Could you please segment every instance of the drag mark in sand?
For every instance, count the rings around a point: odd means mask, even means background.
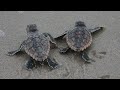
[[[1,29],[0,31],[0,37],[4,37],[5,35],[5,34]]]
[[[97,53],[96,50],[93,50],[92,53],[94,57],[99,58],[99,59],[103,59],[104,57],[103,55],[106,55],[108,53],[104,51],[98,53],[101,54],[101,55],[97,55]],[[102,55],[102,56],[101,56]]]
[[[109,79],[110,77],[110,75],[104,75],[99,78],[103,79]]]

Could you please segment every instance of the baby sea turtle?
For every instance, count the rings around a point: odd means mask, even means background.
[[[23,50],[30,56],[30,58],[25,65],[28,70],[30,70],[34,68],[39,62],[39,64],[43,64],[45,60],[47,62],[49,66],[53,69],[57,68],[59,66],[57,62],[56,62],[54,58],[52,58],[49,56],[50,46],[53,45],[57,47],[57,46],[53,37],[48,33],[43,33],[39,35],[38,30],[36,24],[30,24],[29,26],[28,24],[26,29],[28,38],[22,42],[22,43],[18,49],[14,51],[8,52],[7,56],[8,55],[10,56],[14,55],[20,51]]]
[[[93,29],[88,29],[85,24],[85,23],[81,21],[77,21],[75,24],[75,28],[73,30],[67,31],[60,36],[55,39],[62,37],[65,38],[68,46],[64,48],[60,48],[60,53],[65,53],[70,49],[71,49],[77,52],[81,52],[81,56],[83,60],[87,62],[91,62],[92,61],[88,56],[84,50],[91,45],[92,41],[92,37],[91,33],[95,32],[96,31],[101,30],[104,28],[102,27],[97,27]]]

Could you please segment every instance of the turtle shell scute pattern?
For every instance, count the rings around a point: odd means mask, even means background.
[[[91,33],[84,28],[75,28],[74,30],[70,31],[66,34],[66,40],[69,47],[75,51],[79,51],[77,52],[82,51],[88,47],[89,47],[92,42],[92,38]]]
[[[41,35],[37,37],[30,37],[26,40],[25,49],[26,53],[31,56],[31,57],[37,61],[44,61],[48,56],[50,49],[50,45],[49,40],[43,35]]]

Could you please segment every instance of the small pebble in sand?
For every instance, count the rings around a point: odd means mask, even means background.
[[[103,52],[99,52],[99,54],[101,54],[106,55],[108,53],[104,51]]]
[[[0,37],[4,37],[5,35],[5,34],[1,29],[0,31]]]

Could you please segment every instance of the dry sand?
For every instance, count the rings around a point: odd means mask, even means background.
[[[24,11],[26,12],[8,11],[1,11],[0,14],[0,29],[0,33],[2,33],[0,37],[0,78],[3,79],[110,79],[120,79],[120,12],[114,11],[48,11],[30,12]],[[40,31],[40,33],[44,32],[48,32],[54,36],[55,37],[60,34],[67,30],[68,30],[73,27],[75,22],[79,20],[80,20],[84,21],[87,25],[89,27],[101,26],[105,27],[105,30],[95,34],[93,37],[93,42],[90,48],[87,49],[88,53],[88,54],[91,58],[95,60],[96,61],[90,64],[85,64],[83,60],[79,57],[79,54],[74,52],[70,52],[67,54],[63,55],[59,54],[58,49],[52,49],[50,53],[62,67],[59,68],[51,71],[49,67],[47,66],[43,66],[36,69],[31,70],[33,71],[28,71],[22,68],[24,64],[27,60],[28,56],[24,53],[23,54],[11,57],[4,55],[9,51],[14,50],[19,47],[20,43],[25,39],[26,39],[26,25],[33,23],[37,24],[38,27]],[[64,47],[64,41],[59,41],[61,42],[57,42],[60,47]]]

